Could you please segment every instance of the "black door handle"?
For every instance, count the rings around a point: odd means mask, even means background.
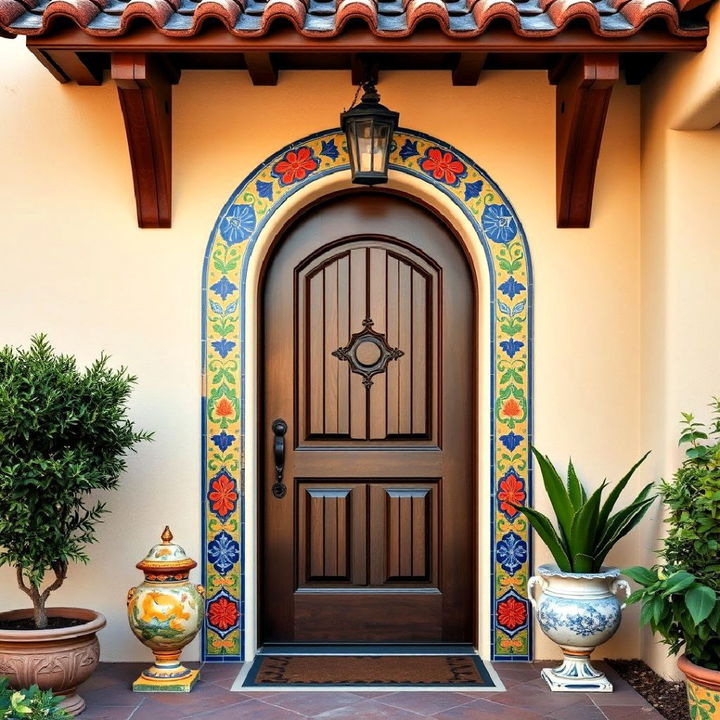
[[[287,431],[287,425],[285,421],[281,419],[276,419],[271,426],[274,436],[274,442],[273,447],[276,478],[271,490],[274,497],[280,499],[286,495],[287,488],[283,480],[285,460],[285,435]]]

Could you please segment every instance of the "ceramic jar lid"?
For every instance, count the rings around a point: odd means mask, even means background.
[[[162,543],[153,546],[144,559],[137,563],[136,567],[146,573],[154,576],[159,575],[165,575],[186,574],[197,565],[196,561],[188,557],[184,549],[180,546],[172,542],[174,536],[167,525],[161,536]]]

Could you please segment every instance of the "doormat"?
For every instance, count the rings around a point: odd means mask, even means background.
[[[261,654],[245,667],[232,688],[237,691],[264,690],[357,690],[376,691],[380,689],[399,690],[456,690],[500,691],[504,689],[496,673],[475,654],[451,655],[393,655],[387,654],[333,655],[269,655]]]

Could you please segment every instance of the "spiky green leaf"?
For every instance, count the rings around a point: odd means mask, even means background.
[[[548,457],[541,454],[536,448],[532,446],[532,451],[539,465],[543,479],[544,486],[558,521],[560,533],[566,541],[571,530],[573,517],[572,505],[566,487],[554,466]]]
[[[650,454],[649,450],[639,461],[635,463],[622,479],[615,485],[608,495],[600,513],[599,527],[604,528],[615,505],[621,494],[636,470]]]
[[[559,568],[565,572],[572,572],[572,565],[568,554],[561,539],[549,519],[543,514],[531,508],[515,505],[512,506],[526,517],[540,537],[549,549]]]

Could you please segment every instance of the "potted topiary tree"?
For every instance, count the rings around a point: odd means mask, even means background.
[[[678,667],[686,676],[690,715],[693,720],[720,720],[720,411],[720,398],[713,398],[713,419],[709,427],[697,422],[692,414],[683,414],[680,444],[686,446],[685,460],[675,474],[673,482],[663,482],[660,487],[661,497],[668,511],[668,533],[659,552],[660,562],[651,568],[633,567],[622,571],[642,586],[627,601],[642,603],[641,622],[650,626],[669,647],[670,655],[685,651],[678,659]]]
[[[65,582],[70,562],[87,562],[86,545],[96,540],[95,527],[107,510],[105,502],[95,499],[95,491],[115,489],[126,466],[124,455],[138,442],[152,438],[150,434],[137,430],[127,414],[127,402],[136,379],[123,368],[112,370],[105,355],[81,372],[72,356],[56,354],[43,335],[34,336],[28,351],[7,346],[0,350],[0,564],[14,567],[19,589],[30,597],[33,608],[0,613],[0,674],[8,676],[12,688],[35,686],[66,696],[61,705],[73,716],[84,710],[84,702],[75,692],[77,685],[88,678],[100,659],[96,632],[106,625],[101,613],[79,608],[47,608],[48,596]]]
[[[525,515],[556,561],[539,567],[536,575],[528,580],[528,595],[537,612],[537,617],[541,630],[562,649],[564,658],[563,663],[555,669],[545,668],[541,673],[553,691],[610,692],[613,688],[603,673],[591,665],[590,656],[594,648],[610,639],[619,627],[622,607],[615,594],[620,588],[629,591],[627,582],[619,578],[619,568],[602,566],[607,554],[616,543],[638,524],[654,500],[650,494],[653,483],[648,484],[632,502],[613,513],[618,501],[634,472],[647,456],[643,456],[615,486],[603,503],[602,495],[607,483],[603,482],[589,497],[570,462],[565,483],[549,459],[532,448],[540,468],[545,488],[556,516],[556,528],[547,516],[532,508],[515,505],[516,509]],[[533,597],[536,585],[542,588],[538,598]]]

